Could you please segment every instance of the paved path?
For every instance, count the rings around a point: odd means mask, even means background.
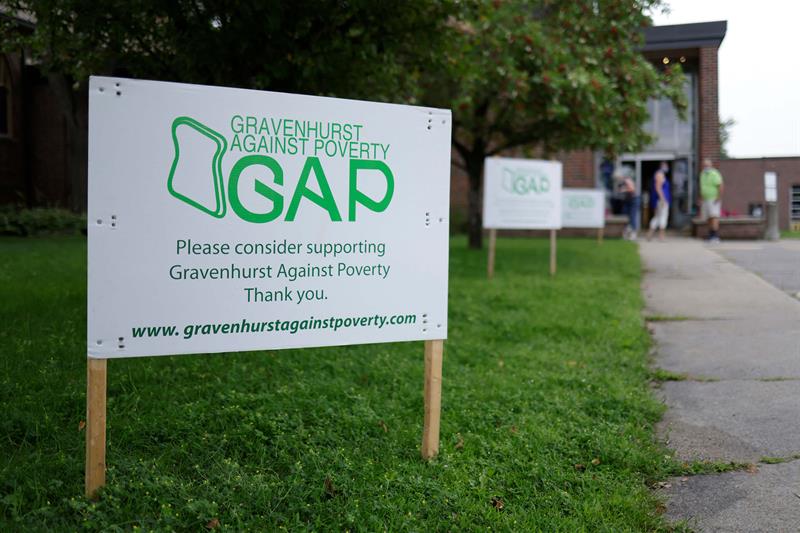
[[[666,491],[668,519],[686,519],[698,531],[800,531],[800,437],[800,300],[792,296],[800,267],[800,249],[769,243],[725,243],[717,248],[689,239],[670,239],[665,242],[642,242],[640,249],[646,271],[643,287],[648,315],[657,319],[651,323],[657,351],[655,366],[690,377],[686,380],[665,382],[658,391],[669,408],[658,430],[680,459],[756,463],[754,471],[674,479]],[[766,464],[765,460],[782,460],[780,464]],[[732,263],[729,258],[754,272]]]
[[[752,242],[725,241],[714,250],[733,262],[755,273],[776,287],[796,297],[800,292],[800,239],[787,239],[777,242],[758,241]]]

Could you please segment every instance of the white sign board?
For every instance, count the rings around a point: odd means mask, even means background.
[[[777,174],[774,172],[764,172],[765,194],[765,201],[770,202],[777,202]]]
[[[605,195],[603,191],[596,189],[588,189],[573,188],[569,189],[563,189],[562,196],[562,228],[603,228],[605,224]]]
[[[226,88],[95,77],[90,80],[89,170],[88,355],[100,358],[287,348],[446,338],[451,112],[446,110]]]
[[[561,162],[537,160],[492,157],[486,159],[484,173],[483,227],[497,229],[559,229],[561,225],[561,206],[562,166]]]

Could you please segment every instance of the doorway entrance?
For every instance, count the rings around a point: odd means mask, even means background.
[[[640,198],[640,228],[646,228],[653,214],[653,177],[662,161],[666,162],[668,166],[667,180],[670,184],[672,198],[668,228],[683,228],[691,218],[692,208],[691,204],[692,188],[689,173],[690,157],[677,155],[673,153],[643,153],[641,154],[627,154],[618,160],[618,167],[628,170],[628,175],[634,180],[637,192]]]

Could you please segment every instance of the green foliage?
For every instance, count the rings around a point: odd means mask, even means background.
[[[641,316],[639,262],[634,245],[621,241],[565,240],[559,247],[559,275],[553,280],[547,274],[548,240],[498,240],[496,278],[485,280],[485,253],[466,249],[463,237],[452,240],[449,339],[445,348],[441,456],[428,464],[419,459],[423,371],[421,342],[232,354],[127,359],[109,361],[108,420],[108,485],[95,504],[82,495],[85,397],[85,239],[0,239],[0,275],[6,287],[0,309],[0,402],[4,407],[0,428],[0,531],[200,530],[217,518],[221,529],[235,531],[319,530],[408,531],[655,531],[665,529],[650,488],[659,478],[689,471],[653,442],[652,426],[663,410],[648,388],[647,352],[650,344]]]
[[[525,2],[482,1],[462,3],[458,18],[450,18],[444,72],[432,72],[436,80],[431,92],[438,101],[455,109],[456,137],[462,153],[474,151],[477,143],[489,155],[514,147],[530,144],[541,144],[546,154],[558,150],[592,148],[612,153],[639,150],[650,140],[641,127],[647,118],[647,98],[666,96],[674,100],[682,112],[685,107],[680,66],[673,65],[657,70],[641,53],[642,29],[651,23],[646,13],[660,5],[659,0],[621,0],[561,2],[550,0],[532,0]]]
[[[721,159],[728,159],[730,156],[727,150],[727,145],[730,139],[731,130],[732,130],[736,123],[735,119],[729,118],[719,122],[719,128],[720,154]]]
[[[657,315],[651,315],[645,316],[645,320],[649,322],[667,322],[688,321],[693,319],[689,317],[684,315]]]
[[[55,234],[73,234],[86,233],[86,215],[76,214],[68,210],[57,208],[45,208],[19,209],[12,206],[2,206],[0,210],[0,235],[6,235],[29,236]]]
[[[470,180],[469,228],[471,247],[481,247],[480,191],[485,157],[516,149],[527,153],[532,146],[546,158],[562,150],[593,149],[611,154],[639,151],[652,139],[642,128],[648,116],[646,105],[649,98],[669,97],[682,115],[685,111],[684,76],[677,64],[656,68],[641,53],[642,29],[652,23],[646,14],[661,5],[660,0],[581,0],[577,1],[533,0],[523,1],[475,0],[459,4],[459,12],[449,19],[443,68],[427,70],[423,79],[431,102],[454,110],[454,144]]]
[[[800,459],[800,454],[794,454],[787,457],[779,457],[765,456],[760,459],[760,462],[766,464],[780,464]]]
[[[674,381],[683,381],[688,379],[689,377],[686,373],[677,373],[669,371],[664,369],[658,368],[653,368],[650,372],[650,379],[657,382]]]
[[[94,2],[85,0],[6,0],[7,11],[36,20],[35,32],[20,32],[7,20],[2,36],[5,49],[26,46],[48,71],[66,74],[78,85],[83,85],[90,74],[126,74],[134,77],[350,97],[367,97],[373,100],[412,101],[417,97],[417,69],[431,61],[442,35],[440,29],[452,7],[449,1],[408,0],[401,2],[374,2],[370,0],[334,1],[297,0],[290,2],[275,0],[248,2],[178,0],[167,2],[159,0]]]

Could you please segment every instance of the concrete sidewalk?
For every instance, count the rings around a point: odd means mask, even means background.
[[[689,376],[687,380],[666,382],[658,391],[669,408],[658,430],[680,459],[756,463],[754,471],[674,479],[667,491],[667,517],[686,520],[699,531],[800,531],[800,340],[800,301],[753,273],[726,260],[723,247],[711,247],[697,240],[671,239],[664,242],[641,242],[640,251],[646,271],[643,288],[657,351],[655,366]],[[764,464],[777,460],[785,461],[778,464]],[[800,271],[800,254],[795,267]]]

